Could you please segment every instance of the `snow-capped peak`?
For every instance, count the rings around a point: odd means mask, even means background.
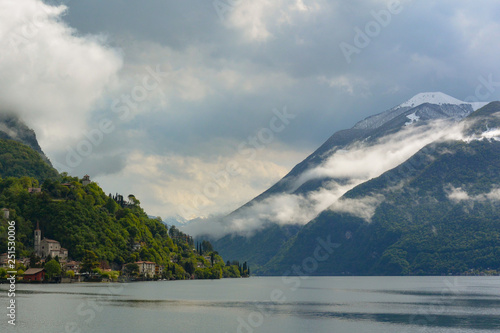
[[[422,93],[416,95],[409,100],[398,106],[401,107],[416,107],[422,104],[427,103],[438,105],[442,105],[447,104],[456,105],[469,104],[471,103],[464,102],[445,94],[441,92],[428,92]]]
[[[462,101],[441,92],[427,92],[423,93],[419,93],[407,101],[391,109],[367,118],[357,123],[352,129],[362,129],[377,128],[407,111],[427,103],[440,106],[443,112],[450,117],[457,119],[461,119],[468,115],[470,112],[475,111],[489,103],[486,102],[475,102],[471,103]],[[409,118],[412,123],[418,120]]]

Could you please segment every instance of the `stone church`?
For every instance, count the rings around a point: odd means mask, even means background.
[[[59,257],[59,261],[66,261],[68,257],[68,250],[61,247],[60,243],[57,241],[45,238],[41,239],[41,231],[39,228],[39,224],[37,221],[37,227],[34,233],[34,246],[35,254],[41,258],[45,258],[49,256],[49,254],[52,258]]]

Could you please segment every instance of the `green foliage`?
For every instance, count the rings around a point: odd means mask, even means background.
[[[96,269],[97,269],[99,265],[99,261],[97,255],[92,251],[87,250],[84,252],[86,252],[81,263],[81,267],[80,272],[84,273],[88,273],[92,272]]]
[[[23,177],[25,176],[34,178],[40,181],[42,181],[48,178],[56,178],[58,175],[57,171],[44,161],[39,153],[27,146],[18,142],[11,140],[0,139],[0,175],[2,178],[13,177]]]
[[[82,261],[81,272],[95,272],[101,263],[117,267],[127,264],[129,274],[138,276],[138,266],[132,263],[139,260],[150,261],[166,267],[164,277],[175,279],[184,279],[192,277],[199,262],[204,260],[196,255],[192,238],[174,227],[170,229],[157,218],[151,220],[140,206],[140,201],[133,195],[128,195],[128,201],[121,195],[106,195],[96,182],[83,186],[80,178],[70,176],[66,173],[59,174],[44,161],[37,152],[28,147],[13,141],[0,139],[0,175],[5,178],[0,178],[0,207],[7,207],[10,211],[10,219],[16,221],[16,257],[30,256],[32,267],[40,267],[40,259],[33,254],[33,233],[38,221],[43,237],[59,241],[68,251],[71,259]],[[7,221],[1,219],[0,224],[0,248],[7,248]],[[208,254],[214,251],[210,242],[204,241],[204,249]],[[29,187],[41,187],[42,192],[37,194],[28,192]],[[214,252],[212,259],[214,266],[223,259]],[[105,273],[112,279],[118,279],[118,273]],[[171,263],[171,258],[178,258],[179,262]],[[223,275],[213,271],[212,277]],[[47,264],[54,265],[48,257]]]
[[[241,274],[238,266],[236,265],[233,265],[229,266],[225,266],[223,270],[223,277],[226,278],[237,278],[241,277]]]
[[[58,262],[54,259],[52,259],[45,264],[44,267],[46,271],[48,279],[50,279],[59,276],[61,273],[61,266],[59,262]]]
[[[205,268],[197,268],[194,273],[195,278],[198,279],[219,279],[223,277],[223,274],[222,269],[219,265],[215,267]]]
[[[174,238],[169,237],[169,231],[166,225],[156,219],[150,219],[140,206],[136,205],[121,207],[94,183],[84,187],[77,179],[62,175],[61,179],[50,179],[43,182],[41,194],[29,194],[27,190],[36,180],[28,177],[0,179],[0,206],[11,209],[11,218],[16,221],[18,245],[17,243],[18,256],[29,256],[33,250],[33,232],[38,221],[44,237],[57,240],[68,250],[70,257],[76,260],[82,260],[88,251],[93,251],[98,259],[119,265],[139,260],[147,260],[162,264],[168,263],[172,252],[180,254],[193,252],[192,238],[178,230],[174,230]],[[6,221],[1,221],[0,229],[0,246],[6,249]],[[139,252],[133,252],[134,243],[142,244]],[[63,186],[62,183],[70,183],[72,186]]]
[[[292,266],[301,267],[306,258],[313,258],[320,244],[319,239],[337,245],[325,260],[318,262],[318,268],[308,274],[319,275],[432,275],[469,274],[476,272],[500,271],[500,204],[495,195],[500,183],[500,142],[483,140],[466,143],[458,141],[440,143],[430,146],[402,165],[346,193],[345,197],[354,200],[381,193],[385,200],[377,207],[370,223],[350,214],[325,211],[307,225],[284,245],[279,253],[260,269],[260,274],[285,274]],[[450,194],[458,189],[468,194],[463,200],[454,199]]]
[[[139,272],[139,266],[135,263],[129,263],[125,265],[124,273],[131,276],[138,276]]]

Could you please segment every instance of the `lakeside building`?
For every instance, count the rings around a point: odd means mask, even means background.
[[[41,258],[46,258],[50,255],[53,258],[58,257],[60,261],[66,261],[68,258],[68,250],[62,247],[58,241],[45,238],[41,239],[41,231],[39,227],[39,223],[37,221],[37,226],[34,232],[34,246],[35,254]]]
[[[26,281],[32,282],[36,281],[37,282],[41,282],[45,280],[45,269],[43,268],[30,268],[24,272],[23,276],[23,280]]]
[[[163,265],[156,265],[155,269],[155,273],[157,277],[161,277],[163,273],[164,269],[165,271],[165,266]]]
[[[66,271],[71,270],[76,273],[78,273],[80,270],[80,262],[72,261],[70,261],[66,263],[65,266],[64,265]]]
[[[145,261],[139,261],[134,263],[137,264],[139,268],[139,273],[142,274],[147,277],[154,277],[156,272],[156,264],[155,262]]]

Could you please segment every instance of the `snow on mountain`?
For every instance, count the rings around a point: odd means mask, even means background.
[[[164,219],[163,222],[169,226],[172,226],[181,227],[186,225],[190,222],[178,214],[174,216],[170,216]]]
[[[422,93],[416,95],[409,100],[399,105],[399,107],[415,107],[425,103],[435,104],[437,105],[450,104],[454,105],[471,104],[459,100],[443,93],[439,92],[428,92]]]
[[[427,92],[425,93],[421,93],[416,95],[409,100],[399,105],[398,107],[415,107],[426,103],[438,105],[443,105],[447,104],[452,105],[471,105],[474,111],[478,110],[488,104],[490,102],[471,102],[471,103],[459,100],[455,98],[445,94],[441,92]]]
[[[414,123],[415,122],[416,122],[421,118],[415,114],[417,113],[415,112],[411,114],[406,116],[410,121],[405,123],[405,126],[408,126]]]
[[[357,123],[352,129],[374,129],[379,127],[391,120],[399,116],[405,112],[424,104],[430,104],[444,107],[443,111],[450,116],[454,118],[457,118],[457,109],[461,115],[458,118],[462,118],[482,107],[489,103],[478,102],[470,103],[462,101],[441,92],[427,92],[423,93],[420,93],[403,103],[391,109],[373,116],[371,116]],[[448,111],[455,114],[448,114]],[[446,106],[450,106],[447,109]]]

